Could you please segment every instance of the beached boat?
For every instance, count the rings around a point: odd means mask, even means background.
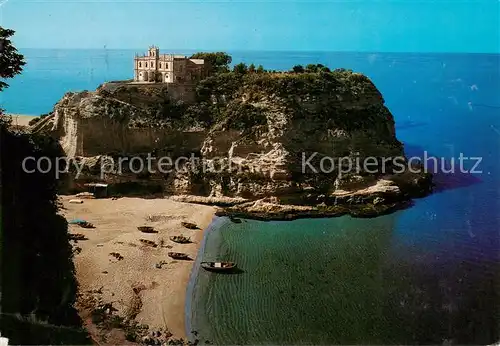
[[[192,243],[191,242],[190,238],[186,237],[182,235],[178,236],[173,236],[169,237],[170,240],[174,242],[183,244],[190,243]]]
[[[159,232],[155,231],[153,227],[149,226],[141,226],[137,227],[139,231],[140,231],[144,233],[157,233]]]
[[[76,242],[82,240],[88,240],[88,239],[85,235],[80,233],[75,233],[77,234],[68,234],[69,240],[72,240]]]
[[[242,223],[242,220],[231,216],[229,218],[231,222],[236,223]]]
[[[236,268],[236,263],[232,262],[201,262],[201,265],[205,270],[217,272],[226,272],[231,271]]]
[[[185,222],[181,222],[181,225],[186,228],[191,229],[199,229],[197,225],[193,223]]]
[[[174,259],[185,260],[189,259],[189,255],[184,253],[170,252],[168,252],[168,256]]]
[[[143,245],[150,246],[156,248],[158,245],[154,242],[150,240],[144,239],[139,239],[139,240]]]

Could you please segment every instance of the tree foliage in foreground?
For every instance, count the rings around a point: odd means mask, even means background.
[[[0,26],[0,78],[4,79],[8,78],[12,78],[21,72],[23,67],[25,63],[22,56],[13,45],[10,39],[14,35],[14,30],[6,29]],[[0,79],[0,92],[9,85],[5,82]]]
[[[7,116],[0,115],[0,142],[1,240],[1,305],[0,332],[14,344],[86,344],[86,333],[79,328],[81,322],[74,307],[77,291],[77,285],[65,218],[58,214],[57,195],[57,180],[53,170],[43,173],[35,167],[34,162],[30,161],[23,167],[26,158],[31,157],[35,159],[45,158],[45,166],[50,162],[54,168],[56,158],[64,155],[58,142],[48,137],[33,135],[12,131]],[[16,50],[8,38],[15,32],[0,27],[0,40],[3,50],[0,56],[0,77],[11,78],[20,73],[24,64],[23,58]],[[1,82],[0,89],[7,86],[6,82]],[[72,326],[65,329],[60,326]]]

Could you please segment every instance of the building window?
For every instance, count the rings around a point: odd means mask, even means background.
[[[165,63],[165,68],[168,69],[168,63]]]
[[[142,67],[142,63],[140,61],[139,63],[139,67]]]
[[[154,62],[151,62],[151,67],[154,68]]]
[[[159,66],[160,70],[162,67],[162,63],[160,61]]]
[[[147,68],[148,67],[148,63],[146,61],[145,63],[145,67]]]

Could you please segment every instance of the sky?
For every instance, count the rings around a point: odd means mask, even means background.
[[[177,49],[215,50],[323,51],[414,52],[445,52],[500,53],[500,0],[389,0],[273,1],[255,0],[251,1],[129,0],[86,1],[66,0],[0,0],[0,25],[15,30],[14,43],[18,48],[77,48],[140,49],[154,44],[168,50]]]

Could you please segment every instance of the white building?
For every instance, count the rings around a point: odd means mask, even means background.
[[[134,82],[162,83],[194,83],[208,76],[208,69],[204,59],[190,59],[184,55],[165,54],[159,55],[159,47],[151,46],[145,55],[141,56],[136,55],[134,59]]]

